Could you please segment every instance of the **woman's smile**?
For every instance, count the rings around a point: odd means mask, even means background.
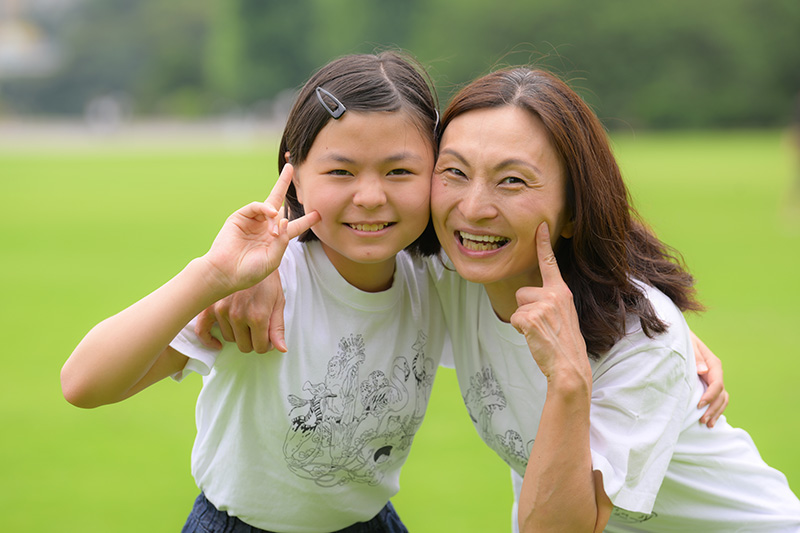
[[[526,111],[512,106],[467,111],[454,119],[447,125],[442,138],[432,186],[431,208],[435,228],[443,248],[460,275],[472,282],[505,287],[512,298],[516,288],[541,284],[535,235],[539,224],[545,220],[553,231],[554,239],[571,236],[571,226],[566,199],[566,179],[561,162],[540,119]]]
[[[477,234],[461,230],[455,232],[456,238],[464,249],[471,251],[480,252],[496,251],[500,249],[508,243],[509,239],[505,237],[495,235]]]

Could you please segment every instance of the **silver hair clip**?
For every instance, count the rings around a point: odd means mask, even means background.
[[[346,107],[334,96],[328,91],[320,87],[316,87],[316,94],[317,98],[326,111],[330,114],[333,119],[339,119],[346,110]],[[323,95],[331,99],[337,106],[335,110],[331,109],[323,99]]]
[[[434,133],[437,131],[440,119],[440,117],[439,113],[437,109],[435,109],[435,118]]]

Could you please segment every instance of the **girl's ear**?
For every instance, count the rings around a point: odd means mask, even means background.
[[[300,181],[298,178],[297,169],[295,166],[294,169],[292,183],[294,185],[297,201],[301,204],[303,204],[302,194],[302,190],[300,186]],[[291,164],[291,155],[289,151],[286,151],[284,155],[285,163]]]

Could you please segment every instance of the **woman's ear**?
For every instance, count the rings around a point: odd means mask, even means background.
[[[574,221],[571,217],[566,223],[560,233],[561,238],[571,238],[574,234]]]

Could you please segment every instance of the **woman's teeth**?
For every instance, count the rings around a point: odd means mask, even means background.
[[[379,231],[389,226],[389,223],[383,223],[381,224],[347,224],[352,228],[358,231],[362,231],[373,232]]]
[[[504,237],[488,235],[476,235],[461,231],[458,231],[463,246],[469,250],[478,251],[486,251],[498,249],[506,244],[510,240]]]

